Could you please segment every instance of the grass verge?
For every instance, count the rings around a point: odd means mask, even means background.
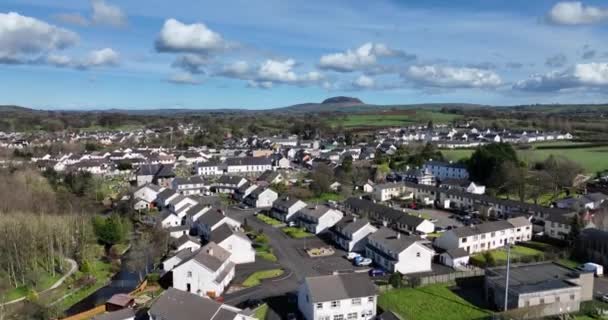
[[[296,239],[301,239],[311,237],[314,235],[308,232],[303,228],[293,227],[286,227],[281,229],[282,231],[290,237]]]
[[[243,282],[243,286],[247,287],[251,287],[255,286],[260,285],[262,280],[277,277],[283,274],[285,272],[281,269],[272,269],[268,270],[258,271],[252,274]]]
[[[263,214],[259,214],[255,217],[261,221],[269,225],[274,226],[281,225],[282,223],[282,222],[278,220]]]
[[[265,320],[268,313],[268,310],[269,308],[267,304],[263,304],[255,310],[254,315],[254,317],[260,320]]]

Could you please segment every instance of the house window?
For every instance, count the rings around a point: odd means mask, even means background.
[[[332,301],[331,303],[331,307],[334,308],[336,308],[340,306],[340,301]]]
[[[336,315],[334,315],[333,319],[336,320],[344,320],[344,315],[340,314]]]
[[[420,252],[417,252],[416,254],[416,258],[417,256],[418,258],[421,256]]]
[[[329,316],[321,316],[320,315],[319,320],[331,320],[331,317]]]
[[[573,294],[570,295],[570,300],[575,300],[575,295]]]
[[[355,312],[356,313],[350,313],[347,315],[347,319],[350,320],[352,320],[357,319],[357,315],[359,315]]]
[[[545,302],[544,298],[541,298],[540,300],[540,304],[545,304]]]
[[[187,277],[190,278],[192,277],[192,272],[190,271],[187,272]]]
[[[467,242],[467,238],[462,238],[461,241],[462,243],[466,243]]]
[[[368,302],[374,302],[374,297],[372,296],[370,297],[368,297]]]
[[[351,303],[353,304],[351,305],[361,305],[361,299],[359,298],[354,298]]]
[[[316,309],[322,309],[323,308],[323,304],[321,303],[317,303],[316,305]]]

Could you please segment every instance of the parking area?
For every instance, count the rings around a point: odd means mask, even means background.
[[[442,210],[434,209],[428,209],[423,209],[417,210],[414,212],[419,212],[421,215],[430,217],[433,220],[437,220],[434,224],[438,227],[445,228],[449,226],[454,226],[459,227],[464,225],[459,221],[454,218],[452,218],[455,214],[451,212]]]
[[[594,293],[596,297],[601,297],[605,295],[608,295],[608,278],[604,277],[596,277],[594,283]]]

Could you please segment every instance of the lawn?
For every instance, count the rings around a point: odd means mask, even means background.
[[[282,222],[278,220],[263,214],[257,214],[256,217],[263,222],[269,225],[274,226],[280,225],[283,224]]]
[[[312,203],[322,203],[330,201],[336,201],[336,202],[344,200],[345,197],[339,194],[335,193],[325,193],[313,198],[307,199],[307,202]]]
[[[476,307],[453,292],[445,285],[431,285],[418,288],[408,288],[392,290],[384,293],[379,296],[378,304],[382,309],[392,311],[399,315],[404,319],[417,319],[421,320],[432,319],[436,319],[440,314],[442,319],[459,320],[484,318],[490,315],[489,311]]]
[[[461,117],[458,115],[425,110],[414,110],[398,114],[384,114],[380,113],[376,114],[354,114],[348,115],[344,118],[336,118],[331,120],[330,122],[332,126],[343,125],[341,126],[351,128],[360,127],[395,127],[408,126],[414,124],[425,124],[431,120],[435,123],[446,123]]]
[[[593,173],[608,169],[608,161],[606,161],[608,154],[608,146],[601,146],[599,147],[551,149],[538,149],[518,150],[517,152],[520,159],[529,163],[540,161],[544,160],[551,155],[558,156],[562,156],[578,163],[582,166],[587,173]],[[468,158],[474,151],[474,149],[446,149],[441,151],[446,158],[450,160],[456,161],[464,158]]]
[[[513,245],[511,249],[511,261],[518,261],[522,259],[529,258],[531,259],[536,258],[543,258],[543,252],[539,250],[517,245]],[[494,258],[496,264],[501,265],[506,264],[507,258],[507,252],[505,248],[498,249],[489,251]],[[485,257],[483,253],[479,253],[471,256],[471,263],[477,265],[481,266],[485,265],[486,261]]]
[[[571,259],[560,259],[557,261],[555,261],[559,264],[569,268],[574,269],[583,263],[581,263]]]
[[[255,286],[260,285],[262,280],[267,279],[278,277],[284,273],[284,269],[272,269],[268,270],[258,271],[252,274],[244,281],[242,285],[245,287],[251,287]]]
[[[63,276],[58,273],[53,276],[43,271],[39,271],[38,274],[39,277],[38,282],[39,282],[34,289],[34,291],[39,292],[43,291],[49,288]],[[25,296],[29,293],[30,289],[26,286],[22,286],[17,288],[12,288],[0,294],[0,301],[10,301],[16,299],[21,298]],[[69,268],[69,265],[65,265],[66,268]]]
[[[281,229],[284,233],[285,233],[290,237],[295,239],[299,239],[311,237],[314,235],[308,232],[303,228],[293,227],[286,227]]]
[[[254,311],[254,317],[260,320],[265,320],[268,313],[268,310],[269,308],[267,304],[263,304]]]

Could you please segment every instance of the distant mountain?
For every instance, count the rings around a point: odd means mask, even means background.
[[[357,98],[341,96],[339,96],[335,97],[329,98],[323,101],[322,104],[360,104],[364,104],[361,100]]]

